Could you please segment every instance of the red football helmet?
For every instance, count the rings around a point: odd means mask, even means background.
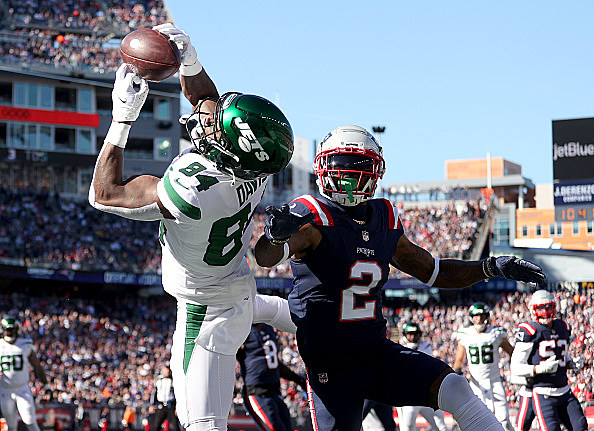
[[[555,317],[556,311],[556,307],[553,295],[549,292],[545,290],[538,290],[533,293],[528,305],[533,319],[539,323],[544,324],[550,324]]]
[[[365,201],[373,198],[378,182],[385,172],[385,162],[382,155],[382,149],[373,136],[364,128],[357,126],[341,126],[329,133],[319,144],[313,165],[320,194],[344,206],[355,206]]]

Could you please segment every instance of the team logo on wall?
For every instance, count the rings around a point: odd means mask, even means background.
[[[319,382],[322,383],[327,383],[328,381],[328,374],[326,373],[319,373],[318,376]]]
[[[362,231],[362,239],[367,242],[368,240],[369,242],[369,232],[367,231]]]

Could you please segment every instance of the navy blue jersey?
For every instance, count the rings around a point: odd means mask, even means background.
[[[384,344],[386,336],[386,322],[382,315],[381,290],[388,278],[390,269],[389,265],[403,231],[396,209],[385,199],[368,200],[365,207],[361,207],[366,214],[366,223],[359,224],[339,205],[325,198],[317,199],[310,195],[304,195],[291,202],[291,211],[302,214],[313,213],[315,217],[315,224],[323,236],[317,248],[301,259],[290,259],[294,278],[294,287],[289,296],[289,305],[293,319],[298,328],[297,337],[300,353],[308,367],[329,363],[336,364],[338,360],[355,359],[364,355],[372,355]]]
[[[566,323],[560,319],[553,320],[551,328],[536,322],[529,322],[519,325],[516,335],[516,342],[521,342],[534,343],[528,359],[528,364],[536,365],[548,359],[549,357],[554,356],[559,360],[559,365],[556,373],[538,374],[532,377],[532,387],[550,387],[559,388],[564,387],[568,384],[567,375],[567,365],[566,363],[570,341],[570,329]]]
[[[278,351],[278,343],[276,335],[272,327],[262,323],[260,329],[256,326],[252,326],[250,333],[243,346],[239,351],[237,356],[240,363],[242,375],[245,385],[252,386],[280,386],[280,381]]]

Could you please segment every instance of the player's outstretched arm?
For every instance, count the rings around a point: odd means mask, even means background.
[[[267,216],[265,223],[265,234],[260,237],[255,247],[254,252],[258,265],[265,267],[272,267],[278,265],[289,257],[294,255],[298,258],[303,257],[307,251],[315,249],[321,240],[321,234],[317,228],[311,224],[315,218],[312,213],[304,214],[293,213],[289,205],[286,204],[279,208],[271,206],[266,208]]]
[[[136,120],[148,94],[148,84],[124,64],[118,69],[112,93],[113,109],[112,113],[113,119],[97,161],[89,191],[89,203],[95,208],[131,219],[149,221],[172,217],[159,200],[157,194],[157,185],[159,178],[149,175],[142,175],[123,182],[123,154],[132,122]]]
[[[211,97],[218,98],[218,92],[215,85],[198,60],[196,49],[192,44],[188,35],[184,31],[177,28],[171,22],[153,27],[153,29],[169,37],[178,47],[181,53],[180,80],[182,88],[182,92],[195,109],[200,100]]]
[[[403,235],[399,240],[391,262],[396,268],[413,276],[428,285],[443,288],[459,288],[466,287],[486,278],[499,277],[528,283],[543,284],[546,278],[541,268],[532,263],[513,256],[490,257],[481,261],[465,261],[454,259],[434,259],[429,252],[411,242]]]

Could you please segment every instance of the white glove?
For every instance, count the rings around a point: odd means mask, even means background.
[[[180,67],[180,74],[186,76],[192,76],[196,75],[202,71],[202,66],[198,60],[196,51],[194,47],[191,43],[190,38],[185,32],[177,28],[171,23],[166,23],[153,27],[153,29],[169,37],[169,39],[175,43],[180,51],[182,63]]]
[[[113,120],[117,122],[135,121],[138,117],[141,109],[147,97],[149,89],[147,81],[134,72],[127,64],[122,64],[117,71],[112,96],[113,108],[112,112]],[[138,90],[134,88],[134,84],[141,85]]]
[[[557,371],[559,364],[559,360],[557,360],[555,356],[551,356],[544,362],[534,366],[534,370],[535,374],[545,374],[554,373]]]

